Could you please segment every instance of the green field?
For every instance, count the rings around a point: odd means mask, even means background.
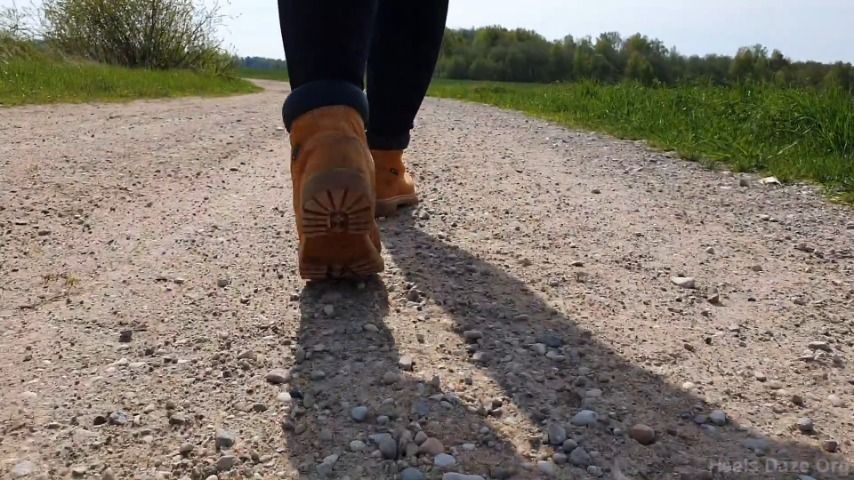
[[[244,78],[273,80],[282,81],[288,81],[288,74],[287,70],[275,69],[240,68],[238,71],[239,75]]]
[[[189,71],[159,71],[110,66],[85,61],[69,60],[20,42],[3,42],[0,38],[0,105],[7,106],[41,103],[104,101],[125,101],[135,99],[186,96],[214,96],[256,92],[259,88],[240,78],[206,74]]]
[[[635,84],[600,85],[592,83],[554,84],[550,85],[438,80],[432,84],[430,95],[485,103],[516,110],[572,127],[603,131],[622,138],[643,139],[658,148],[678,151],[683,158],[726,167],[738,171],[757,171],[775,175],[783,181],[810,180],[826,186],[830,195],[854,202],[854,96],[843,91],[810,89],[782,89],[769,86],[739,87],[685,86],[664,88],[646,87]]]

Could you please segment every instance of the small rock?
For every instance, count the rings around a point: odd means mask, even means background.
[[[405,371],[413,371],[414,359],[410,356],[406,355],[399,358],[398,364],[401,369]]]
[[[108,467],[101,473],[100,480],[116,480],[116,476],[114,471],[113,470],[113,469]]]
[[[383,375],[382,379],[382,383],[386,385],[391,385],[396,383],[400,381],[400,375],[396,372],[392,371],[388,371]]]
[[[705,253],[712,255],[716,253],[716,251],[714,247],[710,246],[705,249]]]
[[[322,380],[326,378],[326,374],[324,371],[315,369],[311,371],[310,376],[311,380],[316,381]]]
[[[754,377],[757,381],[762,382],[768,381],[767,380],[767,375],[763,372],[759,371],[755,371],[754,373]]]
[[[456,459],[452,456],[448,454],[444,453],[439,453],[441,454],[436,455],[434,459],[434,465],[439,468],[446,468],[452,466],[456,464]]]
[[[677,276],[671,278],[671,282],[675,285],[681,288],[688,289],[696,289],[696,280],[692,277],[681,277]]]
[[[586,467],[592,463],[592,459],[588,452],[582,447],[578,447],[571,451],[569,456],[569,460],[573,465],[581,467]]]
[[[429,438],[427,434],[422,430],[417,432],[414,438],[414,440],[417,445],[421,445],[422,444]]]
[[[726,413],[720,410],[715,410],[709,414],[709,419],[712,424],[719,426],[723,426],[727,424],[728,420]]]
[[[235,444],[236,438],[235,434],[229,431],[223,430],[218,430],[216,434],[215,441],[215,445],[218,450],[228,449],[232,448]]]
[[[120,332],[119,338],[119,342],[122,343],[130,343],[132,340],[133,331],[129,329],[125,329]]]
[[[834,394],[830,394],[827,398],[831,405],[835,407],[843,407],[845,406],[845,402],[838,395]]]
[[[533,351],[539,355],[545,355],[547,352],[547,347],[545,344],[541,343],[536,343],[532,345],[531,346],[532,351]]]
[[[418,452],[421,453],[426,453],[432,456],[435,456],[443,453],[445,449],[442,443],[437,439],[432,437],[425,440],[419,447]]]
[[[426,480],[426,476],[418,469],[411,467],[404,469],[401,473],[401,480]]]
[[[814,432],[814,425],[813,420],[807,417],[803,417],[797,420],[797,427],[800,432],[807,434]]]
[[[830,439],[832,440],[826,440],[822,442],[822,448],[826,451],[832,453],[834,453],[838,451],[839,447],[839,443],[835,440]]]
[[[366,446],[365,443],[359,440],[354,440],[350,442],[349,446],[350,450],[354,452],[358,452],[364,450]]]
[[[547,428],[548,439],[550,444],[554,446],[562,445],[566,441],[567,437],[567,433],[564,427],[557,423],[550,423]]]
[[[563,452],[570,452],[576,448],[578,447],[578,443],[573,439],[568,439],[563,443],[562,448]]]
[[[828,343],[823,341],[813,341],[808,344],[808,348],[811,350],[821,350],[832,354],[832,349]]]
[[[721,305],[721,299],[720,294],[717,293],[707,296],[707,300],[710,304],[715,305]]]
[[[769,176],[771,177],[766,177],[761,179],[759,182],[764,185],[773,185],[778,186],[782,185],[782,184],[779,179],[773,176]]]
[[[335,312],[335,308],[332,304],[328,304],[323,306],[323,310],[324,314],[328,316],[332,316]]]
[[[274,369],[267,373],[266,377],[266,381],[272,384],[277,385],[286,383],[291,380],[291,371],[284,369]]]
[[[654,443],[656,439],[656,433],[654,429],[644,424],[635,424],[629,431],[629,436],[642,445],[650,445]]]
[[[182,444],[179,450],[179,454],[182,456],[186,457],[190,455],[193,451],[194,449],[194,445],[190,443],[185,443],[183,444]]]
[[[369,409],[365,406],[357,406],[352,408],[350,413],[353,420],[360,423],[364,421],[367,417]]]
[[[36,467],[34,463],[28,460],[24,460],[16,464],[13,468],[11,472],[14,478],[21,478],[29,476],[36,471]]]
[[[558,452],[553,455],[552,459],[555,464],[560,465],[566,464],[568,460],[568,455],[562,452]]]
[[[590,426],[595,424],[598,420],[598,415],[596,412],[589,410],[582,410],[573,417],[571,421],[572,424],[578,426]]]
[[[469,343],[475,343],[483,337],[483,333],[479,330],[466,330],[463,334],[465,340]]]
[[[231,470],[237,463],[237,458],[233,455],[224,455],[218,459],[216,463],[216,467],[217,471],[221,472]]]
[[[548,477],[553,477],[557,475],[557,467],[555,463],[551,461],[537,461],[537,470]]]
[[[224,278],[222,278],[217,280],[217,286],[220,288],[224,288],[228,287],[231,283],[230,279]]]
[[[109,418],[109,422],[111,425],[120,426],[127,424],[130,420],[128,415],[126,413],[119,411],[110,414]]]
[[[442,480],[484,480],[483,476],[477,475],[469,475],[457,473],[445,473],[442,478]],[[493,475],[494,478],[508,478],[506,477],[500,477],[496,475]]]
[[[383,458],[392,460],[397,458],[398,452],[398,446],[396,441],[389,435],[383,437],[378,443],[378,446]]]

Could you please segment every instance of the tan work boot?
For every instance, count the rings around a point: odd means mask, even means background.
[[[376,207],[376,216],[388,216],[392,214],[401,206],[417,204],[418,200],[415,184],[404,163],[402,150],[371,150],[376,170],[376,190],[377,194]]]
[[[301,115],[292,123],[290,133],[292,152],[291,169],[297,230],[299,237],[299,269],[301,277],[308,280],[331,278],[368,276],[380,272],[384,269],[378,228],[374,219],[375,209],[375,188],[374,165],[366,140],[364,122],[356,110],[345,106],[328,106],[315,109]]]

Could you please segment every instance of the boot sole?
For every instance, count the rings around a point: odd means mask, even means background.
[[[376,201],[376,217],[387,217],[395,214],[398,208],[417,204],[419,200],[416,193],[401,195]]]
[[[371,238],[372,233],[378,235],[374,214],[375,206],[370,184],[357,170],[341,168],[321,173],[308,180],[303,189],[301,205],[303,236],[299,252],[299,270],[302,278],[308,280],[320,280],[332,278],[357,278],[371,276],[384,270],[384,263],[379,250]]]

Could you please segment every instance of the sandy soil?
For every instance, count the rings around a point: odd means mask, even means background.
[[[0,119],[0,478],[204,479],[257,478],[419,479],[536,478],[585,479],[854,478],[854,333],[854,215],[850,208],[828,204],[811,186],[762,186],[756,177],[710,171],[632,142],[559,127],[487,106],[429,99],[419,119],[409,159],[422,191],[422,205],[381,221],[387,272],[365,283],[305,284],[297,278],[286,134],[278,126],[285,85],[265,82],[265,93],[229,98],[2,109]],[[692,276],[696,288],[681,288],[673,280]]]

